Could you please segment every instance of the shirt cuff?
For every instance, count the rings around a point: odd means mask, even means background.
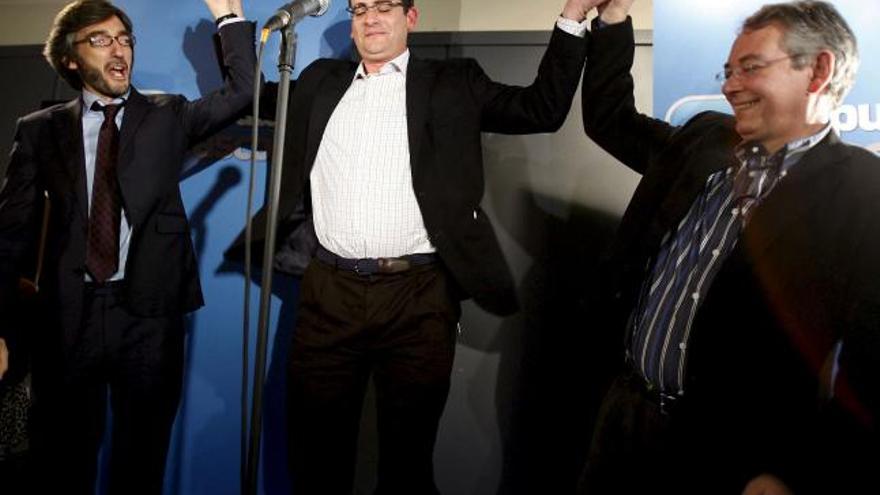
[[[587,20],[579,22],[559,16],[556,23],[556,26],[563,31],[567,33],[581,38],[585,37],[588,26]]]
[[[231,18],[221,21],[220,23],[217,27],[218,30],[223,27],[227,25],[239,22],[244,22],[248,19],[246,19],[242,17],[233,17],[235,18]]]

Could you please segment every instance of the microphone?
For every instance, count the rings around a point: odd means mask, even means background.
[[[294,0],[281,7],[266,23],[263,28],[263,31],[273,31],[285,28],[289,24],[298,22],[306,16],[310,15],[316,17],[323,15],[329,8],[330,4],[330,0]]]

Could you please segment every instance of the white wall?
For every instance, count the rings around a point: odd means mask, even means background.
[[[415,0],[421,12],[419,31],[495,31],[518,30],[548,30],[564,4],[564,0]],[[0,45],[16,45],[41,44],[44,40],[55,15],[67,1],[63,0],[0,0]],[[633,6],[633,16],[636,29],[653,29],[652,10],[653,0],[640,0]],[[249,2],[276,2],[281,6],[282,0],[245,0],[245,10]],[[185,1],[202,1],[198,0],[180,0]]]
[[[547,30],[564,5],[565,0],[416,0],[416,5],[421,11],[420,29],[424,31],[495,31],[518,30]],[[650,30],[653,26],[652,18],[653,0],[640,0],[633,5],[633,17],[636,29]]]

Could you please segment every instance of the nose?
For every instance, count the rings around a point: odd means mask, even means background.
[[[740,79],[737,74],[731,74],[731,76],[725,79],[722,85],[722,92],[726,97],[740,90],[741,88],[741,83]]]
[[[119,42],[116,38],[110,46],[110,51],[113,56],[121,57],[123,55],[125,48]]]
[[[373,8],[369,9],[363,14],[365,23],[372,24],[377,21],[379,17],[379,13],[377,9]]]

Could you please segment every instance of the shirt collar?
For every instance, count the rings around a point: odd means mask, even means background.
[[[786,149],[786,156],[796,152],[803,152],[807,151],[816,145],[824,139],[832,129],[831,123],[824,126],[819,132],[808,137],[797,139],[787,144]]]
[[[819,143],[825,138],[832,129],[831,123],[824,126],[820,131],[812,135],[805,137],[796,139],[788,143],[770,157],[770,161],[778,161],[782,166],[783,170],[788,168],[798,161],[799,157]],[[747,155],[754,153],[766,153],[762,145],[751,142],[741,142],[736,148],[735,153],[738,158],[743,161]],[[753,146],[757,146],[760,151],[754,148],[748,149]]]
[[[83,87],[82,93],[82,97],[83,107],[87,112],[91,110],[92,106],[95,102],[100,100],[100,96],[84,88]],[[123,96],[113,99],[109,104],[122,104],[129,98],[131,91],[130,87]]]
[[[410,52],[408,48],[403,53],[388,62],[381,67],[378,74],[401,73],[405,75],[407,71],[408,64],[410,57]],[[368,77],[368,76],[363,63],[358,64],[354,79],[359,79]]]

